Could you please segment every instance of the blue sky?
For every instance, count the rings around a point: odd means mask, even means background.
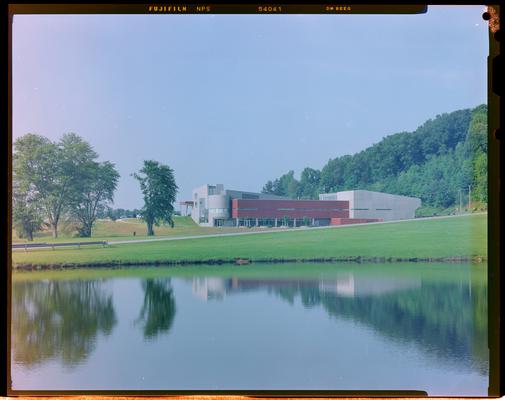
[[[331,158],[360,151],[392,133],[414,130],[426,120],[439,114],[486,103],[487,94],[488,26],[482,19],[483,6],[432,6],[427,14],[415,15],[15,15],[13,26],[13,138],[35,132],[57,141],[65,132],[75,132],[89,142],[104,160],[113,161],[121,175],[114,206],[125,208],[142,207],[142,197],[138,183],[129,175],[141,168],[143,159],[157,160],[173,168],[179,188],[178,200],[190,199],[192,188],[205,183],[224,183],[227,188],[259,191],[265,182],[293,169],[297,175],[307,166],[320,169]]]

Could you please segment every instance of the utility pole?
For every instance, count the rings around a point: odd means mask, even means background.
[[[470,213],[471,211],[471,185],[469,185],[469,193],[468,197],[469,195],[468,202],[468,209]]]
[[[460,187],[459,192],[459,212],[461,215],[462,211],[462,190]]]

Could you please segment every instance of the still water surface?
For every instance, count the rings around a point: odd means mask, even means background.
[[[12,389],[17,390],[383,390],[425,390],[430,395],[445,396],[458,395],[487,396],[488,377],[486,265],[445,265],[441,264],[385,265],[298,264],[280,265],[162,268],[15,273],[13,277],[11,357]]]

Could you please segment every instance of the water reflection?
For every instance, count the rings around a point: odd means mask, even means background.
[[[227,277],[209,276],[204,268],[186,269],[178,276],[170,269],[127,271],[112,271],[108,280],[84,280],[77,270],[74,280],[14,280],[12,295],[12,360],[17,371],[13,376],[19,387],[31,384],[36,388],[45,387],[41,377],[54,366],[84,366],[81,370],[74,368],[76,380],[87,379],[90,387],[115,364],[102,365],[119,354],[125,365],[123,373],[131,376],[111,386],[136,385],[132,380],[143,361],[145,376],[153,376],[153,380],[141,387],[148,389],[166,382],[166,376],[156,376],[161,364],[175,382],[191,386],[196,375],[202,388],[207,387],[203,375],[209,376],[209,382],[226,377],[236,374],[233,381],[244,379],[243,386],[247,388],[260,365],[274,363],[273,373],[290,369],[285,382],[312,387],[312,380],[322,376],[321,381],[331,388],[335,377],[324,374],[329,370],[344,376],[355,359],[355,352],[370,344],[370,354],[363,350],[362,359],[373,362],[390,355],[415,350],[415,358],[404,370],[423,376],[424,365],[443,371],[470,371],[481,377],[484,386],[488,370],[487,327],[487,289],[484,269],[430,266],[425,268],[346,266],[314,266],[306,267],[284,267],[233,269]],[[294,367],[301,359],[312,359],[313,376]],[[97,349],[101,336],[113,335],[113,339]],[[227,368],[240,358],[244,368]],[[334,363],[347,356],[345,369]],[[269,349],[264,356],[257,357],[258,349]],[[216,362],[216,356],[229,360],[228,364]],[[362,346],[352,351],[353,343]],[[258,382],[268,383],[268,376]],[[39,369],[24,368],[36,365]],[[352,353],[346,354],[347,345]]]
[[[338,296],[353,297],[377,295],[409,289],[417,289],[421,287],[421,277],[396,278],[387,277],[370,277],[356,276],[352,273],[345,273],[330,279],[257,279],[233,277],[229,278],[207,277],[192,277],[192,291],[198,297],[204,300],[222,300],[226,295],[255,290],[266,289],[282,295],[287,301],[292,302],[296,293],[303,293],[304,304],[310,305],[311,301],[306,297],[308,293],[306,289],[310,288],[319,293],[333,293]]]
[[[144,292],[144,298],[142,307],[138,318],[135,322],[142,325],[143,334],[145,339],[152,339],[162,333],[167,333],[172,326],[176,310],[175,300],[171,284],[170,279],[166,278],[151,279],[143,280],[141,284]]]
[[[33,366],[46,360],[55,358],[59,359],[67,366],[73,366],[85,359],[94,349],[96,336],[100,333],[109,336],[117,321],[112,302],[112,295],[107,289],[106,285],[100,281],[37,281],[13,282],[11,338],[11,346],[13,350],[13,361],[29,366]]]
[[[257,290],[265,290],[294,305],[297,296],[305,308],[323,307],[331,318],[349,319],[372,328],[377,333],[397,343],[405,343],[414,342],[427,354],[448,362],[464,363],[483,374],[488,373],[487,323],[487,289],[484,282],[471,282],[469,275],[466,281],[439,282],[432,280],[424,281],[420,275],[400,278],[392,276],[371,277],[359,275],[349,272],[331,279],[278,279],[195,277],[192,281],[192,290],[196,296],[205,300],[221,300],[226,296]]]

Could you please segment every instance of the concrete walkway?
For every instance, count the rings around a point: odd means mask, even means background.
[[[266,229],[263,231],[241,232],[217,234],[199,235],[175,237],[164,237],[149,239],[130,240],[118,241],[110,241],[106,243],[111,245],[122,244],[139,243],[165,241],[187,240],[220,237],[224,237],[250,235],[254,235],[272,233],[277,233],[296,232],[313,230],[332,229],[341,229],[359,226],[410,222],[414,221],[418,221],[442,219],[457,218],[470,216],[488,214],[485,212],[478,213],[454,215],[448,216],[443,216],[420,218],[401,220],[378,222],[343,225],[332,225],[320,227],[306,227],[288,228]]]

